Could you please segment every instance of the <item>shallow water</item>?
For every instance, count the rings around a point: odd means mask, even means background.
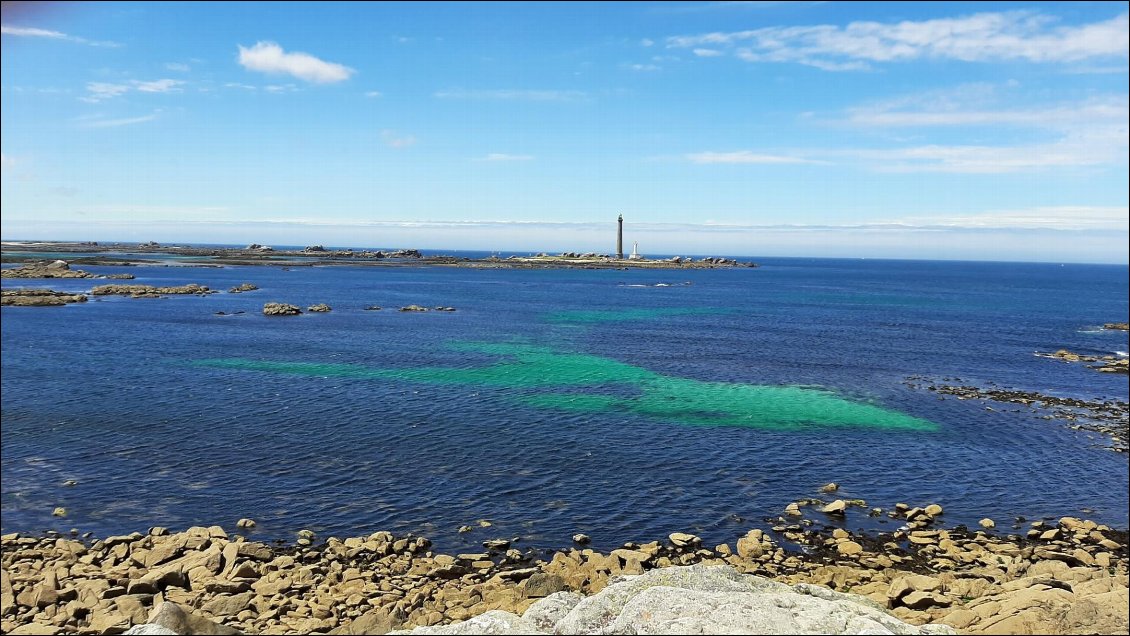
[[[660,271],[320,267],[128,268],[143,284],[201,283],[221,290],[248,280],[262,288],[254,293],[151,299],[105,298],[57,309],[2,309],[2,530],[78,529],[103,534],[256,518],[258,538],[288,537],[303,527],[341,536],[384,529],[419,532],[454,550],[494,536],[523,536],[522,545],[562,546],[574,532],[586,532],[600,547],[688,530],[716,543],[733,538],[829,480],[843,484],[841,495],[877,505],[941,503],[948,523],[974,523],[983,516],[1083,515],[1121,527],[1127,526],[1127,461],[1093,438],[1018,407],[948,399],[903,385],[912,374],[1078,397],[1127,399],[1127,379],[1031,355],[1060,348],[1097,355],[1127,350],[1127,334],[1095,328],[1127,316],[1127,268],[1108,266],[775,259],[756,269]],[[332,313],[268,319],[258,312],[266,301],[332,305]],[[78,291],[90,289],[94,280],[4,281]],[[455,306],[454,313],[394,311],[407,304]],[[493,528],[458,536],[457,527],[486,517]],[[66,520],[51,518],[55,505],[68,508]],[[83,266],[100,274],[125,270]]]

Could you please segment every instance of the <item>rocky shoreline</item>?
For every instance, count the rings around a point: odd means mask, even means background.
[[[547,269],[564,268],[597,269],[705,269],[758,266],[754,263],[719,257],[652,259],[623,259],[605,254],[566,252],[554,255],[544,253],[526,257],[513,256],[505,258],[493,257],[475,259],[436,254],[426,255],[417,249],[404,249],[385,252],[378,250],[328,250],[319,245],[310,246],[300,250],[276,250],[266,245],[252,244],[244,248],[209,248],[185,245],[163,246],[153,242],[137,244],[60,243],[39,242],[35,243],[3,243],[3,251],[31,252],[30,256],[3,254],[3,262],[24,262],[40,260],[34,253],[85,254],[107,252],[114,253],[106,256],[82,257],[81,262],[88,265],[127,265],[156,264],[155,259],[146,259],[145,255],[176,255],[185,262],[197,265],[252,265],[303,266],[347,265],[354,266],[440,266],[497,269]],[[122,252],[132,255],[124,258]]]
[[[942,624],[964,633],[1128,633],[1128,532],[1072,517],[1035,521],[1013,533],[995,533],[988,518],[979,530],[941,527],[942,506],[898,506],[884,513],[905,522],[897,531],[879,534],[855,533],[838,526],[839,514],[850,503],[838,499],[815,510],[813,500],[791,504],[768,532],[755,528],[731,543],[708,547],[692,534],[674,533],[662,540],[630,544],[605,552],[579,546],[547,552],[515,550],[508,539],[486,540],[481,552],[450,555],[435,552],[426,538],[381,532],[342,539],[301,531],[295,541],[266,543],[231,534],[219,526],[195,527],[174,534],[165,529],[101,538],[4,534],[0,616],[4,633],[119,633],[148,621],[162,603],[174,603],[196,619],[248,633],[385,633],[391,630],[450,624],[498,610],[518,617],[539,600],[562,592],[591,597],[625,576],[689,565],[724,566],[792,586],[802,584],[857,595],[910,625]],[[254,521],[242,519],[238,532],[253,536]]]

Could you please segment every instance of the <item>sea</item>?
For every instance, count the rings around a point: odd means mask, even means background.
[[[1072,429],[1039,409],[939,395],[922,387],[930,383],[1034,391],[1053,396],[1128,401],[1128,378],[1033,355],[1063,348],[1083,354],[1127,356],[1127,332],[1101,329],[1103,324],[1128,319],[1128,268],[1110,265],[779,258],[756,258],[761,267],[656,270],[484,269],[466,267],[260,266],[186,267],[181,259],[161,258],[154,266],[80,266],[94,273],[134,273],[138,285],[203,284],[222,293],[149,299],[102,297],[60,308],[2,308],[0,523],[3,532],[122,534],[158,526],[220,525],[234,532],[237,519],[255,519],[251,539],[293,539],[300,528],[325,536],[361,536],[380,530],[427,536],[442,550],[469,550],[488,538],[516,539],[518,548],[563,547],[579,532],[604,549],[688,531],[712,545],[776,524],[788,502],[808,498],[864,500],[867,507],[940,504],[949,527],[990,517],[1006,532],[1017,518],[1079,516],[1126,529],[1128,522],[1128,461],[1094,433]],[[816,522],[891,531],[901,522],[853,506],[843,521],[809,513]],[[108,280],[4,280],[3,287],[33,286],[81,292]],[[305,306],[326,302],[333,311],[288,317],[264,317],[262,305],[273,301]],[[259,290],[235,295],[226,290],[247,281]],[[835,496],[818,491],[828,481],[841,485]],[[398,312],[412,303],[432,311]]]

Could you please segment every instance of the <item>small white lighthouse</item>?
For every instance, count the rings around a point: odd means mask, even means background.
[[[638,260],[643,257],[638,253],[638,242],[634,240],[633,245],[633,249],[629,257],[630,260]]]

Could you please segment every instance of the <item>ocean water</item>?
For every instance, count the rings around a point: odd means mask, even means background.
[[[730,541],[831,480],[842,484],[840,495],[877,505],[941,503],[947,524],[1071,514],[1127,527],[1128,462],[1092,434],[1071,430],[1024,407],[947,398],[905,385],[911,376],[1085,398],[1128,400],[1128,379],[1032,355],[1061,348],[1094,355],[1128,351],[1127,334],[1097,328],[1128,317],[1128,268],[1112,266],[765,258],[760,268],[678,271],[319,267],[129,267],[143,284],[201,283],[218,290],[253,281],[259,292],[157,299],[101,298],[61,308],[2,310],[2,449],[0,521],[4,532],[78,529],[105,535],[161,526],[233,525],[242,516],[256,519],[258,539],[291,538],[301,527],[337,537],[387,530],[424,534],[442,549],[461,550],[493,537],[522,537],[517,547],[562,547],[576,531],[590,534],[599,548],[690,531],[712,542]],[[268,319],[259,310],[265,301],[332,305],[331,313]],[[96,281],[3,281],[73,291],[88,290]],[[456,312],[397,312],[407,304],[455,306]],[[494,526],[459,535],[456,528],[482,519]],[[848,525],[883,527],[853,510]],[[66,519],[51,517],[56,505],[67,508]],[[100,274],[126,269],[83,266]]]

